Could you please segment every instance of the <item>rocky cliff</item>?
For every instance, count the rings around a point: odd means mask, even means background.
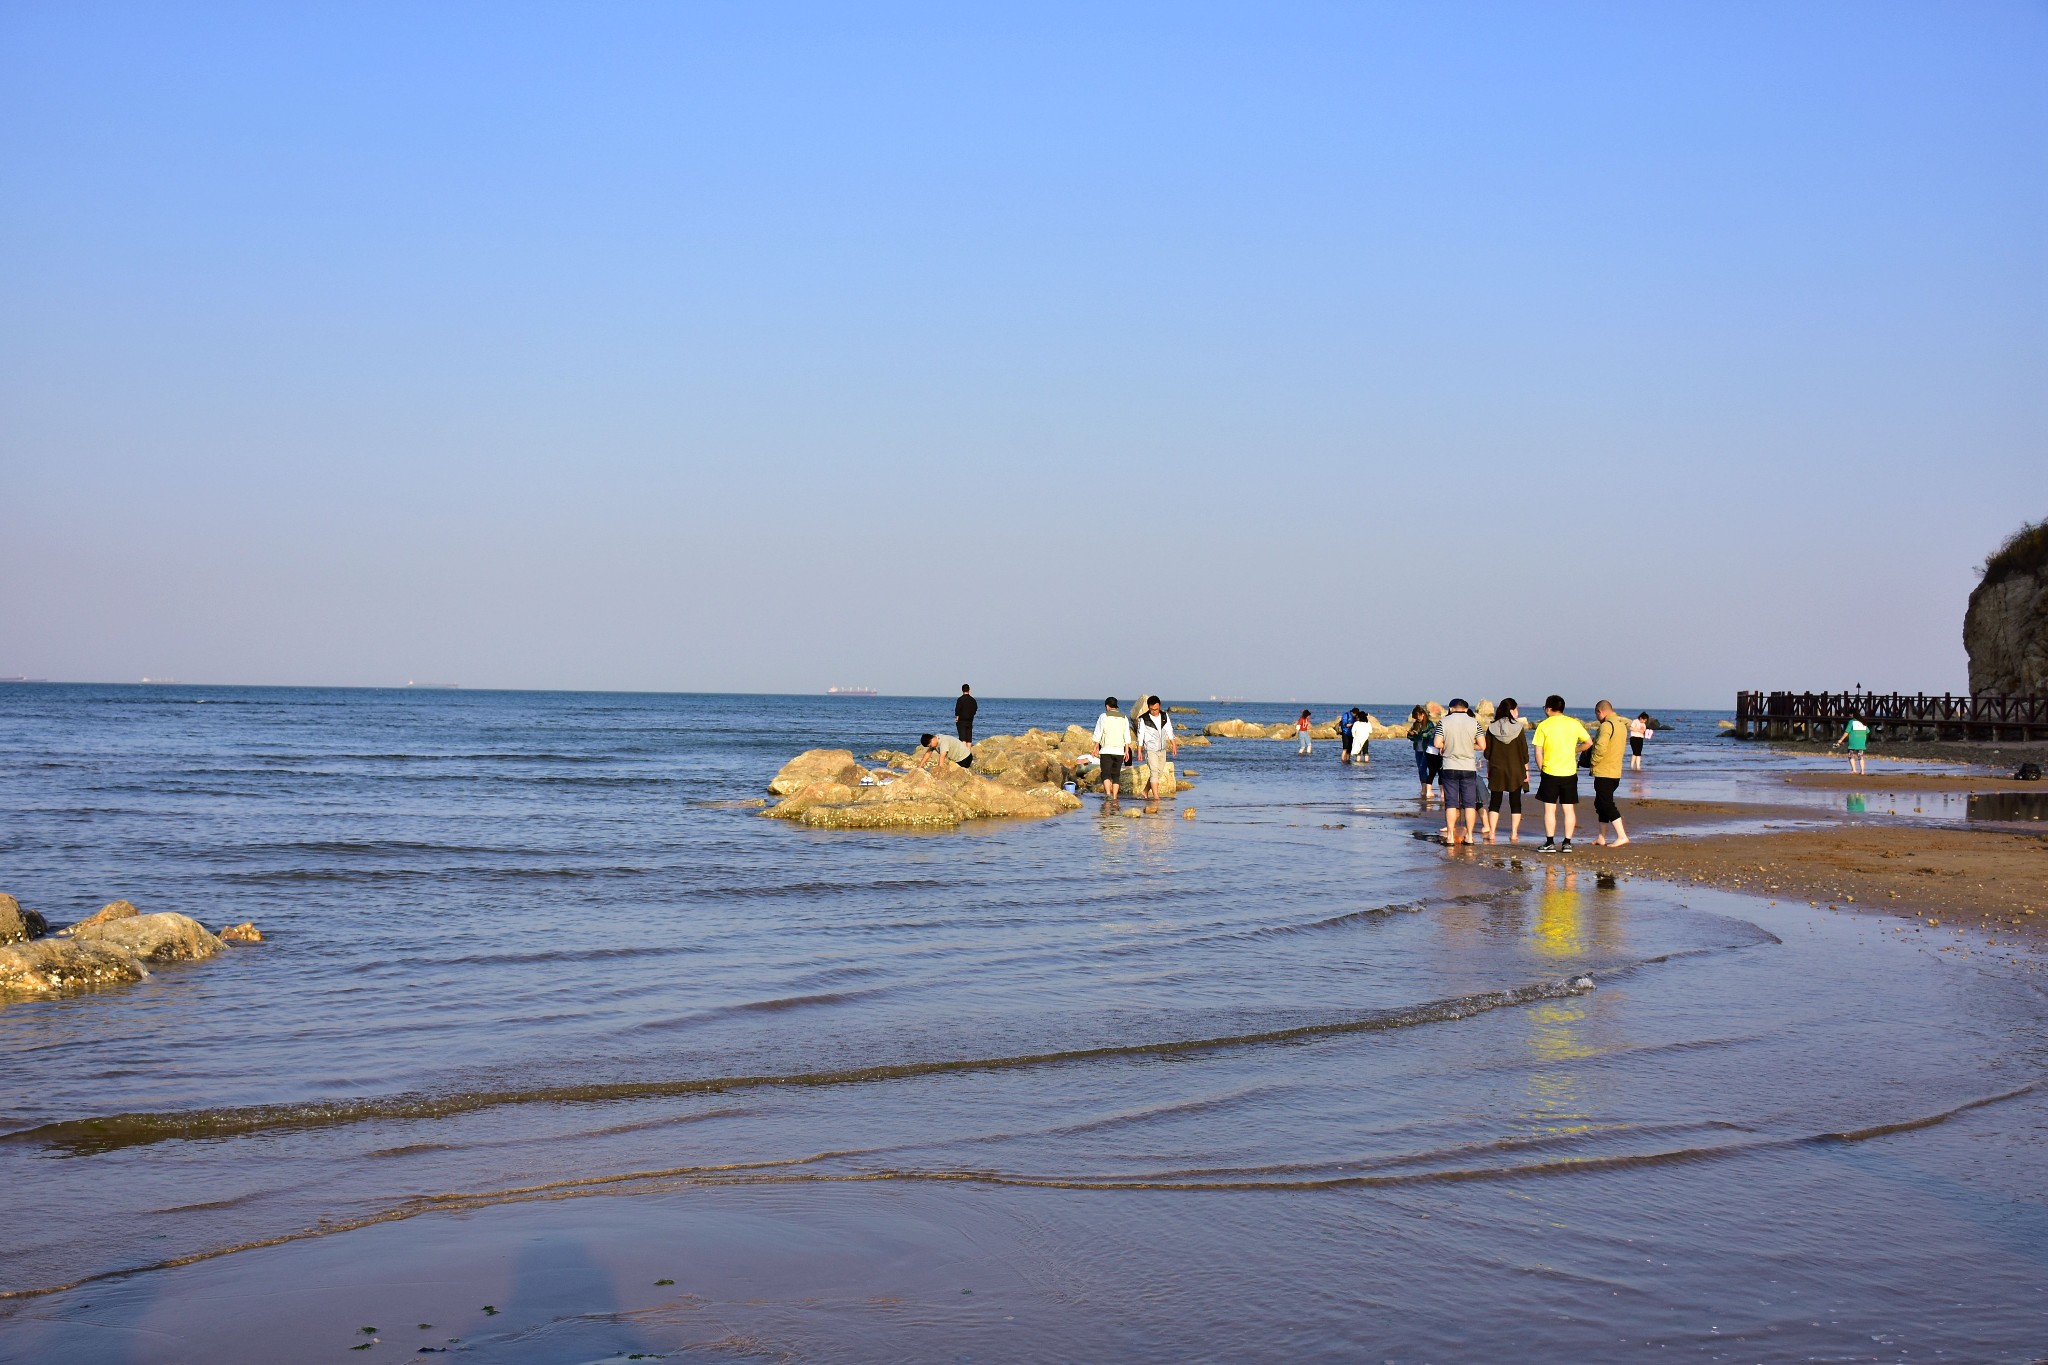
[[[2019,529],[1985,564],[1982,579],[1969,598],[1963,632],[1972,694],[2048,695],[2048,519]]]

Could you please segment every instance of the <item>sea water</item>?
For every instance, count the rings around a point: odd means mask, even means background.
[[[1267,740],[1182,750],[1197,785],[1178,802],[920,835],[801,830],[741,804],[804,747],[902,748],[951,722],[950,700],[17,685],[0,692],[0,886],[61,924],[117,896],[219,925],[253,919],[268,941],[84,997],[0,1005],[0,1360],[322,1359],[354,1347],[555,1362],[687,1351],[690,1359],[1591,1359],[2034,1360],[2048,1339],[2043,998],[2030,971],[1989,953],[1945,952],[1879,918],[1597,876],[1531,850],[1454,853],[1424,842],[1408,745],[1381,741],[1364,768]],[[1772,786],[1784,759],[1717,737],[1713,715],[1677,712],[1621,795],[1713,797]],[[1090,702],[983,700],[981,734],[1092,722]],[[1297,703],[1182,718],[1287,719]]]

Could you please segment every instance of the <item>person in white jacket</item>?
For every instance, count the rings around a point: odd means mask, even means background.
[[[1133,736],[1129,721],[1119,710],[1118,698],[1111,696],[1105,699],[1105,712],[1098,718],[1093,731],[1093,752],[1098,757],[1102,772],[1105,805],[1114,806],[1119,803],[1122,768],[1129,759]]]

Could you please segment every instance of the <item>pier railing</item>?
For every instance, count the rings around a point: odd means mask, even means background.
[[[1746,738],[1834,740],[1852,716],[1863,721],[1879,740],[2048,740],[2048,696],[1886,694],[1870,693],[1746,692],[1737,693],[1735,724],[1737,736]]]

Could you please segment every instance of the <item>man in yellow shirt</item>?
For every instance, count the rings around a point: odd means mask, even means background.
[[[1592,745],[1590,734],[1579,720],[1564,713],[1565,703],[1561,696],[1554,693],[1545,699],[1546,718],[1536,726],[1531,738],[1541,772],[1537,797],[1544,807],[1545,839],[1538,853],[1571,852],[1576,819],[1578,755]],[[1560,849],[1555,839],[1559,806],[1563,807],[1564,838]]]

